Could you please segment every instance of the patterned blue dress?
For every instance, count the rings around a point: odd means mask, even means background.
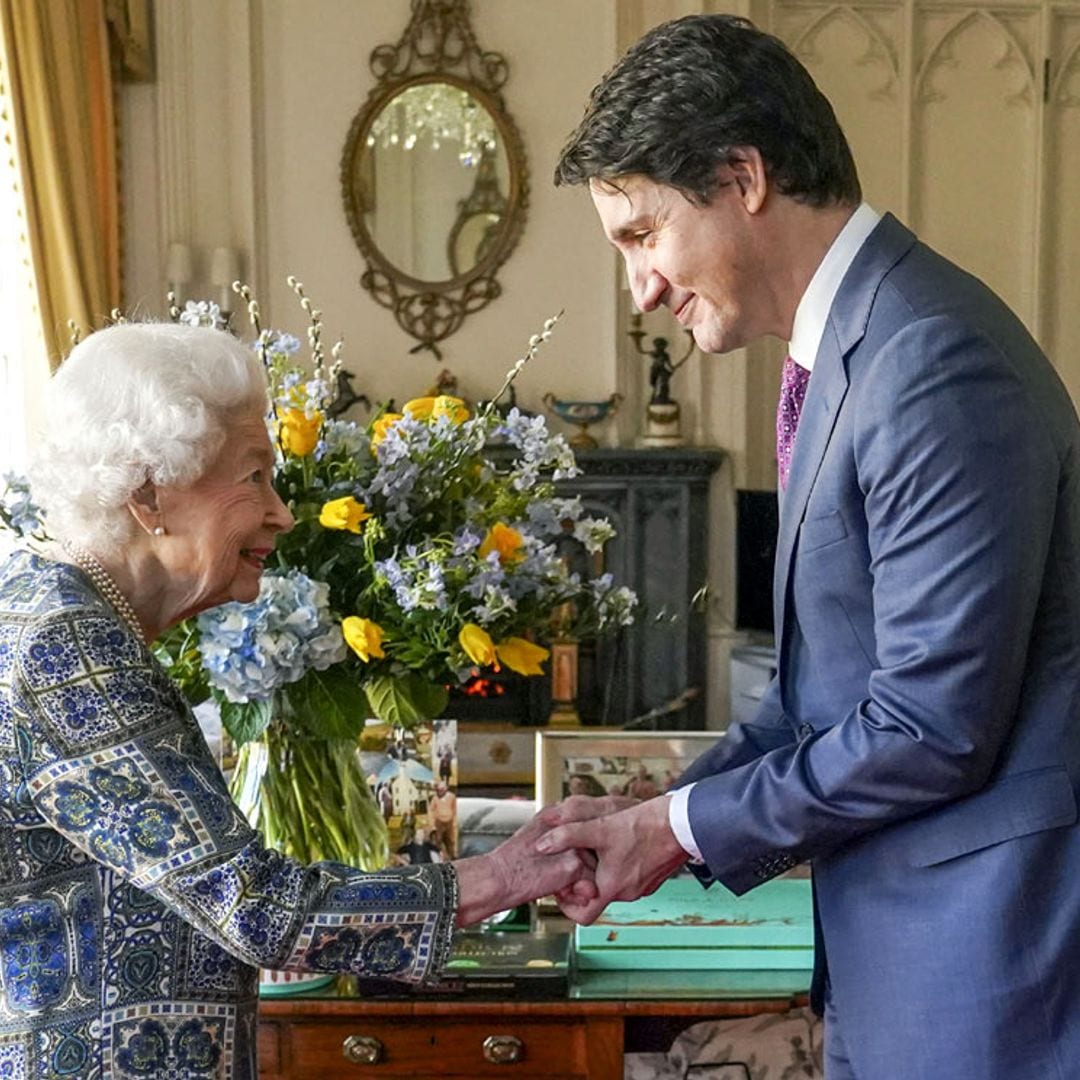
[[[354,973],[416,982],[435,976],[444,964],[452,935],[458,888],[452,867],[442,864],[365,873],[333,862],[304,866],[266,849],[235,807],[187,705],[158,663],[77,568],[18,551],[0,566],[0,1078],[92,1078],[96,1080],[255,1080],[257,966]]]

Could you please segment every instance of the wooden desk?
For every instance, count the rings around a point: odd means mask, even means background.
[[[675,1031],[699,1020],[780,1012],[804,1003],[808,975],[790,971],[745,987],[712,987],[713,997],[692,997],[692,988],[684,987],[681,996],[642,998],[650,973],[636,973],[639,985],[602,989],[603,998],[575,997],[552,1001],[493,1001],[462,998],[371,1000],[353,998],[301,997],[268,999],[261,1002],[259,1033],[260,1077],[269,1080],[337,1080],[388,1077],[435,1078],[517,1077],[532,1080],[623,1080],[623,1054],[636,1026],[660,1025]],[[588,985],[578,985],[571,994],[590,994]]]

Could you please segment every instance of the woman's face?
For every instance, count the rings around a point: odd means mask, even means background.
[[[158,488],[158,505],[166,535],[156,544],[168,579],[167,589],[174,595],[174,617],[182,618],[229,601],[250,602],[257,597],[264,562],[273,550],[276,535],[293,527],[294,519],[271,485],[274,457],[264,419],[258,411],[236,415],[229,423],[227,439],[203,476],[190,486]]]

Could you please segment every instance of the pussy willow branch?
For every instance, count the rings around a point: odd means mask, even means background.
[[[550,338],[555,325],[564,312],[562,308],[557,314],[545,320],[541,332],[530,337],[528,350],[524,356],[520,358],[507,373],[504,382],[499,390],[487,403],[479,415],[479,419],[487,419],[494,410],[497,402],[510,387],[528,362],[535,357],[542,343]]]
[[[275,422],[275,435],[278,447],[284,460],[286,452],[282,439],[282,430],[276,400],[272,391],[272,367],[270,359],[268,345],[263,336],[258,302],[247,285],[237,280],[232,283],[231,289],[244,301],[249,319],[256,335],[256,345],[267,379],[271,391],[269,395],[271,412]]]

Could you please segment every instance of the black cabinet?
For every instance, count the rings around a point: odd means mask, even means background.
[[[580,496],[588,512],[609,517],[618,534],[605,548],[602,565],[592,566],[592,572],[611,572],[616,582],[634,588],[640,601],[636,623],[613,639],[581,645],[578,710],[584,722],[623,726],[636,719],[643,728],[701,729],[705,726],[707,639],[704,591],[707,581],[709,515],[708,498],[710,478],[724,456],[721,450],[697,448],[659,449],[599,449],[576,452],[582,475],[558,485],[561,493]],[[685,704],[659,716],[642,720],[647,714],[684,698]]]

